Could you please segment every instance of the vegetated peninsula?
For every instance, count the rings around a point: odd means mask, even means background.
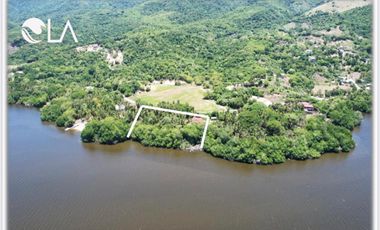
[[[234,1],[222,0],[202,1],[163,0],[151,1],[140,0],[126,1],[82,1],[57,4],[57,0],[32,5],[34,0],[22,0],[9,2],[9,46],[11,50],[9,58],[9,91],[8,102],[41,108],[41,119],[67,128],[87,122],[81,134],[82,141],[110,144],[126,141],[127,133],[140,105],[151,105],[183,111],[202,113],[210,116],[211,121],[207,134],[204,151],[214,156],[234,161],[264,164],[282,163],[288,159],[302,160],[316,158],[327,152],[347,152],[356,147],[350,132],[361,123],[362,113],[371,113],[371,22],[372,8],[370,0],[334,1],[308,0],[291,1],[249,0]],[[171,148],[192,149],[200,143],[205,121],[201,118],[147,110],[143,111],[132,135],[132,139],[148,146]],[[47,15],[55,20],[56,32],[70,18],[78,37],[79,43],[74,43],[68,35],[63,44],[27,44],[21,37],[20,24],[31,15],[42,19]],[[26,6],[37,6],[31,9]]]

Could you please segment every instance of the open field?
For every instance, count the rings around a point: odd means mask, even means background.
[[[336,89],[342,89],[348,91],[349,91],[351,87],[348,85],[342,85],[330,83],[326,83],[324,84],[316,84],[313,89],[312,92],[313,96],[314,95],[322,94],[323,96],[325,95],[325,91],[330,91]]]
[[[342,12],[350,10],[358,7],[362,7],[367,5],[372,4],[372,0],[333,0],[335,1],[330,1],[321,5],[318,6],[307,12],[306,15],[312,15],[318,12],[318,11],[325,12]]]
[[[318,74],[314,77],[314,82],[315,84],[313,89],[312,92],[313,95],[318,95],[320,94],[324,96],[326,91],[330,91],[336,89],[342,89],[347,91],[350,90],[351,87],[348,85],[347,84],[343,85],[339,85],[338,83],[334,82],[332,82],[323,77]]]
[[[129,97],[133,100],[141,100],[145,103],[151,104],[155,105],[162,101],[171,102],[175,101],[179,101],[183,103],[187,103],[195,108],[196,111],[203,113],[223,110],[223,107],[217,105],[214,101],[208,100],[203,99],[207,91],[200,86],[186,84],[178,86],[173,85],[161,84],[152,84],[150,92],[139,92],[131,97]]]

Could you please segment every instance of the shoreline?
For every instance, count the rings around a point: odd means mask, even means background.
[[[353,152],[356,148],[357,141],[353,138],[354,134],[360,130],[362,125],[362,121],[367,117],[372,115],[372,113],[363,113],[362,119],[360,125],[351,130],[351,134],[353,139],[355,143],[355,147],[348,152],[338,151],[340,152],[331,152],[321,153],[319,158],[302,159],[304,160],[296,159],[289,159],[287,158],[285,162],[279,163],[266,164],[262,164],[256,161],[251,163],[227,158],[220,156],[218,156],[204,150],[200,151],[199,150],[191,151],[191,149],[169,148],[153,146],[145,145],[143,143],[133,139],[132,138],[126,139],[124,141],[111,144],[103,144],[96,142],[83,142],[80,137],[80,135],[88,121],[81,119],[76,120],[76,121],[72,127],[65,128],[63,129],[65,132],[72,131],[76,132],[79,136],[80,142],[84,144],[92,144],[104,146],[110,146],[124,143],[128,141],[133,141],[131,142],[137,143],[143,146],[148,148],[167,149],[177,150],[187,152],[189,153],[194,152],[200,152],[205,153],[215,158],[222,159],[231,162],[241,163],[249,165],[262,165],[267,166],[274,165],[283,164],[289,161],[303,161],[314,160],[319,159],[323,157],[323,155],[330,154],[349,154]],[[35,107],[18,104],[17,105],[13,104],[8,104],[8,106],[13,107],[27,109],[37,110],[40,117],[40,109]],[[50,123],[56,128],[60,128],[54,123]]]
[[[78,121],[77,119],[72,127],[68,127],[63,130],[67,131],[71,131],[82,132],[84,130],[87,123],[87,121],[82,119],[78,119]]]

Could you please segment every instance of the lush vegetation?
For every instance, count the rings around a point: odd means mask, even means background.
[[[351,124],[359,125],[361,119],[356,116],[358,111],[348,110],[341,113],[339,118],[331,118],[333,122],[326,122],[325,115],[306,117],[303,111],[298,104],[278,105],[271,107],[267,107],[260,103],[251,102],[245,105],[237,117],[237,114],[226,116],[219,114],[219,120],[224,121],[211,126],[205,148],[205,150],[215,156],[233,160],[251,163],[255,162],[264,164],[279,163],[283,162],[287,159],[294,159],[301,160],[315,158],[326,152],[337,152],[341,151],[345,152],[351,150],[355,145],[352,139],[350,131],[346,128],[347,124],[342,125],[339,119],[352,122]],[[334,112],[335,105],[332,110]]]
[[[112,117],[106,117],[105,119],[98,121],[99,120],[94,120],[90,122],[86,126],[86,127],[81,134],[81,137],[84,142],[98,142],[102,144],[113,144],[124,141],[127,135],[129,127],[124,121],[120,119],[116,119]]]
[[[348,151],[355,147],[350,131],[361,123],[362,113],[371,112],[371,95],[367,87],[371,82],[371,6],[354,9],[343,13],[326,14],[322,12],[308,17],[303,13],[321,3],[321,0],[283,1],[222,0],[204,1],[159,0],[155,1],[135,0],[126,2],[122,0],[62,2],[56,0],[38,4],[31,4],[34,0],[13,1],[9,2],[9,45],[17,49],[10,57],[9,93],[8,100],[10,104],[20,104],[41,108],[41,120],[52,122],[61,127],[71,127],[77,119],[83,119],[89,121],[81,134],[82,141],[114,144],[126,140],[126,135],[139,105],[132,105],[125,99],[140,91],[148,91],[147,85],[154,80],[179,80],[209,89],[205,98],[225,107],[226,111],[215,111],[208,114],[213,118],[207,136],[204,150],[214,156],[236,161],[265,164],[280,163],[288,159],[302,160],[319,157],[322,153]],[[131,138],[149,146],[184,149],[199,144],[204,124],[192,121],[190,117],[144,110]],[[74,44],[69,35],[63,44],[48,44],[44,42],[34,45],[26,44],[20,35],[20,24],[31,15],[43,19],[52,18],[54,22],[54,34],[60,34],[60,28],[67,18],[72,22],[81,44]],[[123,52],[123,61],[120,65],[110,66],[105,59],[105,52],[77,52],[75,47],[98,43],[104,49]],[[337,88],[323,92],[322,98],[312,90],[320,83],[315,79],[317,74]],[[281,102],[266,106],[253,98],[264,96],[281,95]],[[158,106],[185,111],[195,111],[187,104],[162,102]],[[338,82],[353,73],[361,76],[344,89]],[[307,114],[299,103],[305,101],[312,103],[316,110],[313,114]],[[36,5],[31,9],[25,6]]]

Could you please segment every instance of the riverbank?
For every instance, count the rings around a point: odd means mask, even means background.
[[[192,146],[197,146],[197,143],[192,144],[186,141],[191,141],[192,139],[186,139],[189,135],[188,131],[190,126],[184,130],[180,128],[164,129],[157,127],[157,125],[146,125],[141,124],[143,127],[138,128],[132,135],[131,139],[146,146],[161,148],[178,149],[191,152],[199,148],[192,148]],[[81,133],[81,138],[83,142],[96,142],[99,140],[103,141],[102,144],[115,144],[127,141],[127,138],[122,138],[118,141],[116,141],[112,138],[108,140],[104,138],[109,138],[115,135],[122,137],[125,137],[127,132],[129,129],[129,125],[121,123],[119,120],[111,120],[105,121],[104,125],[92,122],[90,122],[87,130],[85,130],[87,121],[80,119],[75,122],[73,126],[63,130],[68,131],[72,130]],[[304,157],[298,158],[288,157],[284,158],[280,161],[263,161],[259,158],[245,154],[235,155],[231,155],[238,150],[236,149],[214,149],[215,145],[213,143],[214,139],[212,139],[213,133],[208,133],[203,151],[208,154],[214,157],[230,161],[253,164],[270,165],[284,162],[290,160],[306,160],[319,158],[324,154],[331,153],[332,151],[317,153],[314,155],[307,156],[306,153],[301,153]],[[265,155],[274,154],[270,151],[276,151],[281,148],[286,149],[291,149],[290,143],[278,142],[274,148],[276,149],[270,148],[263,149]],[[344,149],[336,149],[333,153],[340,153],[347,152],[355,147],[355,143],[353,141],[351,147]],[[161,139],[160,135],[167,139],[168,137],[177,139],[170,141],[166,140],[166,144],[159,143],[156,139]],[[198,132],[193,129],[195,128],[199,130],[199,137],[204,125],[205,124],[191,127],[190,132]],[[115,133],[111,133],[111,127],[116,126],[117,128],[124,127],[123,129],[118,130],[119,134]],[[265,143],[259,144],[258,149],[267,146]],[[149,134],[149,136],[152,140],[145,138],[146,134]],[[337,135],[342,139],[342,134],[338,132]],[[90,137],[88,130],[94,132]],[[100,132],[102,136],[97,136],[96,132]],[[178,145],[172,145],[172,143],[176,142]],[[309,149],[304,149],[305,152],[310,151]],[[95,135],[99,139],[94,139]]]
[[[77,119],[72,127],[65,128],[65,131],[69,131],[71,130],[79,132],[82,132],[84,130],[87,123],[88,122],[82,119],[78,119],[78,121]]]

